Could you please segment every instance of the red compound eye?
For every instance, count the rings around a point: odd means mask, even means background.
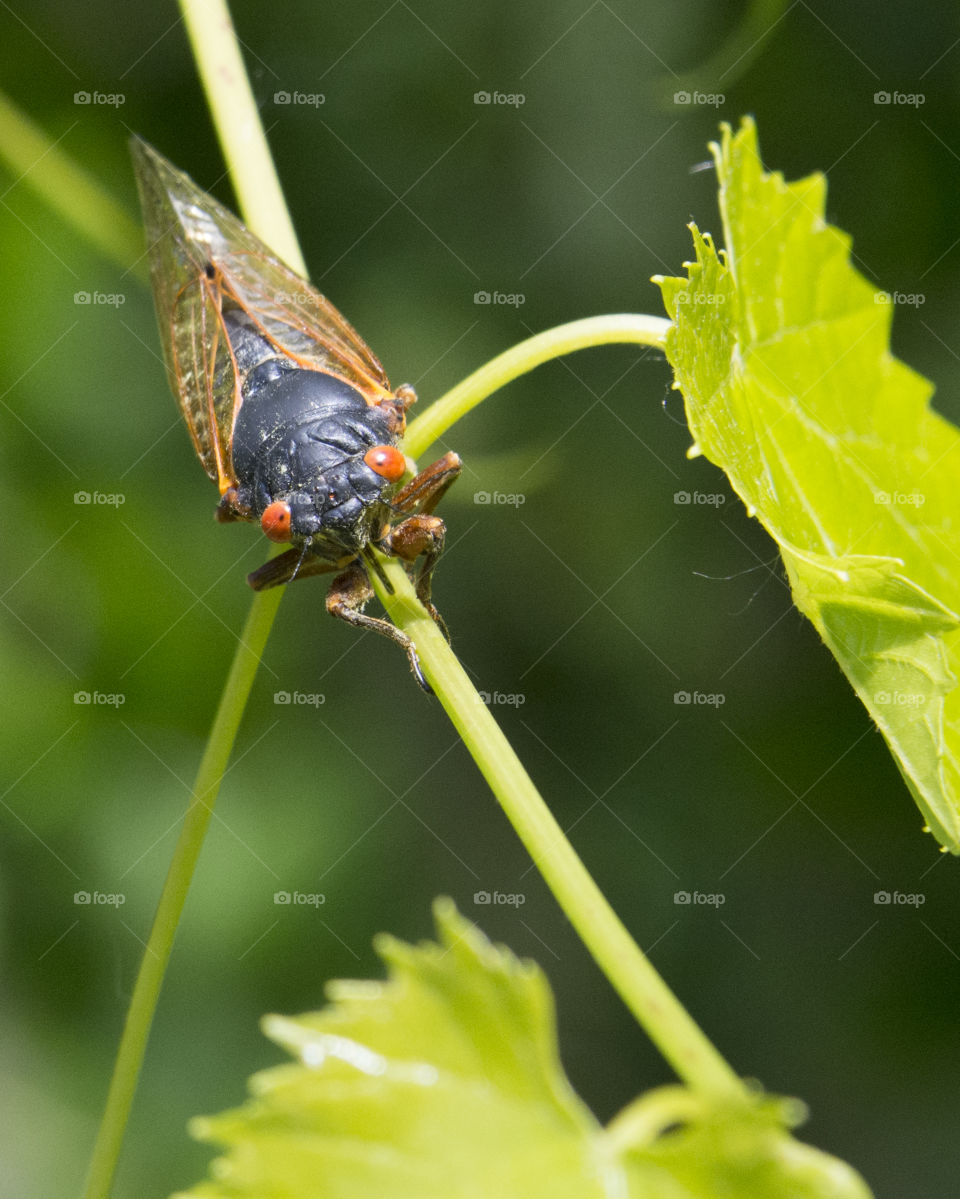
[[[290,540],[291,532],[291,510],[288,503],[280,501],[275,501],[268,506],[262,514],[260,523],[264,534],[271,540],[277,542],[286,542]]]
[[[375,472],[389,482],[396,482],[402,477],[406,470],[406,460],[400,450],[393,446],[381,445],[370,448],[364,456],[364,462]]]

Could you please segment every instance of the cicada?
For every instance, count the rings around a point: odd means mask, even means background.
[[[145,142],[134,137],[132,152],[147,236],[153,291],[167,372],[200,461],[221,492],[217,515],[221,521],[258,521],[268,539],[292,546],[247,577],[256,591],[322,573],[336,573],[325,603],[330,614],[390,638],[404,648],[417,681],[429,692],[412,640],[388,621],[366,615],[362,610],[373,594],[369,572],[381,573],[373,547],[414,567],[417,596],[446,633],[431,599],[431,576],[444,544],[445,525],[432,511],[462,470],[459,456],[449,452],[414,477],[399,444],[416,393],[408,384],[392,389],[380,362],[334,305],[285,264],[235,216]]]

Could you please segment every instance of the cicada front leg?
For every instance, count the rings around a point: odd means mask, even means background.
[[[461,459],[453,452],[443,456],[405,485],[394,498],[392,506],[395,512],[412,514],[391,529],[379,543],[379,547],[384,553],[412,563],[422,556],[423,560],[416,581],[416,594],[449,641],[446,626],[431,600],[432,574],[443,549],[446,532],[444,522],[431,514],[443,495],[461,473]]]
[[[246,577],[249,586],[256,591],[260,591],[318,574],[329,573],[342,569],[346,561],[331,562],[319,556],[295,547],[270,559]]]

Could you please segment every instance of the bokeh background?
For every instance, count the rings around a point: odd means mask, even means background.
[[[950,1195],[960,1166],[956,1126],[960,993],[960,864],[937,853],[882,741],[812,628],[795,612],[772,544],[707,461],[689,461],[682,405],[661,355],[612,346],[548,365],[496,395],[449,433],[467,468],[443,506],[451,538],[434,590],[459,652],[563,826],[638,941],[735,1068],[811,1105],[805,1137],[855,1164],[882,1197]],[[948,5],[799,3],[491,3],[236,1],[233,14],[311,275],[376,349],[394,382],[414,382],[424,406],[493,355],[534,332],[592,313],[662,310],[652,273],[677,273],[689,250],[688,220],[719,234],[713,170],[698,170],[719,121],[756,114],[765,163],[791,177],[827,170],[830,219],[854,235],[857,265],[884,289],[921,298],[895,311],[895,350],[934,382],[941,411],[960,413],[957,204],[960,187],[960,28]],[[142,262],[116,265],[34,194],[29,173],[0,168],[0,621],[2,781],[0,1195],[76,1195],[82,1179],[142,946],[250,595],[243,578],[266,553],[256,529],[214,525],[215,490],[198,465],[167,388]],[[117,1196],[161,1196],[202,1176],[210,1151],[187,1138],[186,1119],[239,1102],[247,1075],[282,1056],[257,1030],[262,1013],[320,1007],[325,979],[379,975],[372,935],[429,936],[431,898],[447,893],[493,937],[543,964],[556,993],[563,1059],[574,1085],[602,1120],[671,1075],[567,926],[441,711],[414,687],[399,651],[326,618],[322,580],[291,587],[280,608],[176,944],[118,1177]],[[137,219],[126,138],[136,130],[226,202],[233,202],[177,9],[94,0],[85,6],[12,2],[0,11],[1,78],[8,96]],[[324,896],[322,907],[274,905],[279,890]],[[876,906],[878,890],[921,896],[923,905]],[[123,906],[75,904],[76,891],[124,896]],[[723,896],[723,906],[674,903],[678,891]],[[677,705],[678,690],[722,697],[722,704]],[[522,905],[474,903],[481,891],[522,896]],[[323,698],[279,706],[276,691]],[[123,702],[75,703],[78,691]],[[77,304],[80,291],[121,301]],[[123,101],[76,103],[83,91]],[[76,492],[118,498],[77,504]]]

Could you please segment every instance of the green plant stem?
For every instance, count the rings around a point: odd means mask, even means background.
[[[109,1195],[153,1019],[179,921],[243,712],[284,589],[255,596],[225,686],[162,892],[132,996],[89,1169],[83,1199],[105,1199]],[[246,222],[294,267],[305,274],[303,261],[277,179],[255,103],[243,66],[229,13],[220,0],[183,0],[182,9]]]
[[[395,591],[389,596],[374,575],[374,586],[391,619],[415,641],[425,673],[447,713],[557,901],[607,978],[682,1080],[693,1090],[710,1099],[738,1103],[749,1101],[745,1087],[641,951],[584,866],[437,627],[419,603],[401,563],[381,558],[384,571]]]
[[[637,344],[660,349],[670,324],[667,319],[640,314],[612,314],[582,319],[550,329],[517,344],[484,365],[435,402],[409,425],[404,441],[404,449],[416,458],[464,415],[489,395],[521,375],[550,360],[586,348],[615,343]]]
[[[260,119],[259,110],[251,89],[226,0],[180,0],[181,12],[230,176],[234,185],[246,225],[264,241],[290,266],[306,279],[308,274],[283,195]]]
[[[255,596],[223,693],[193,789],[192,797],[164,884],[126,1018],[103,1117],[96,1142],[84,1194],[85,1199],[104,1199],[109,1193],[152,1022],[178,923],[243,713],[282,592],[278,590]]]
[[[390,596],[375,576],[372,583],[391,619],[414,639],[425,670],[438,697],[544,879],[604,974],[683,1081],[702,1095],[737,1102],[747,1101],[747,1092],[733,1070],[703,1034],[629,934],[582,863],[438,629],[417,600],[404,568],[397,562],[382,560],[383,568],[395,591]],[[617,314],[576,321],[536,335],[493,359],[436,402],[409,427],[404,445],[415,456],[439,438],[454,422],[498,388],[552,358],[590,346],[624,342],[660,348],[670,324],[667,320],[645,315]]]

